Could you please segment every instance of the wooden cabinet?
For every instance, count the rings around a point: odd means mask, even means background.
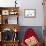
[[[19,18],[19,7],[0,7],[0,32],[1,32],[1,41],[0,41],[0,46],[18,46],[18,41],[19,39],[16,40],[14,37],[15,37],[15,34],[18,35],[16,34],[19,30],[20,26],[19,26],[18,19]],[[7,41],[7,40],[5,40],[3,39],[2,35],[5,35],[3,34],[4,32],[6,32],[6,35],[9,35],[7,34],[7,30],[8,32],[14,32],[14,36],[11,37],[10,35],[11,39]],[[9,18],[9,17],[12,17],[12,18]],[[15,19],[16,18],[16,19]],[[13,22],[14,22],[14,23]],[[12,30],[12,31],[11,30]],[[3,33],[2,32],[3,32]],[[8,37],[9,37],[9,36]],[[17,36],[18,37],[18,36]],[[8,39],[9,39],[9,38]],[[13,38],[13,39],[12,38]],[[15,39],[15,40],[14,40]]]

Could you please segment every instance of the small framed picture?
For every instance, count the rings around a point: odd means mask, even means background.
[[[2,10],[2,15],[9,15],[9,10]]]
[[[26,17],[29,18],[27,17],[31,18],[32,16],[32,18],[36,17],[36,9],[25,9],[24,12],[24,17]]]

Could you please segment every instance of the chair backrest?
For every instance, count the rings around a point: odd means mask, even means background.
[[[21,42],[22,46],[26,46],[25,39],[27,39],[32,36],[36,36],[36,34],[32,28],[28,28],[25,33],[22,39],[22,44]],[[23,43],[24,43],[24,44],[23,45]]]

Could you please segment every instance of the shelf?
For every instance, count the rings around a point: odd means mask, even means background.
[[[1,30],[5,29],[6,28],[12,29],[14,31],[15,28],[18,32],[20,28],[19,24],[1,24],[0,27],[1,25]]]
[[[9,40],[11,41],[2,41],[6,43],[10,43],[15,42],[13,43],[18,42],[20,41],[18,40],[14,40],[16,41]]]
[[[14,16],[10,15],[12,16],[2,16],[2,24],[7,24],[5,23],[10,24],[18,24],[18,16]]]
[[[3,15],[7,15],[5,16],[10,15],[18,15],[19,13],[18,14],[19,10],[19,7],[0,7],[0,14]]]
[[[16,41],[15,42],[13,41],[9,42],[11,41],[6,42],[8,41],[4,42],[2,42],[3,46],[18,46],[18,43],[20,42]]]
[[[9,9],[7,10],[11,9],[10,10],[14,9],[18,10],[20,8],[18,7],[0,7],[0,10],[6,10]]]
[[[20,28],[19,23],[18,23],[18,18],[19,18],[19,7],[0,7],[0,21],[1,21],[1,24],[0,24],[0,32],[2,33],[0,34],[1,36],[0,37],[1,37],[1,41],[0,41],[1,44],[0,44],[0,46],[18,46],[19,39],[18,39],[18,32]],[[5,38],[6,36],[5,35],[7,35],[7,37],[6,40],[2,38]],[[4,35],[4,33],[7,33]],[[14,41],[15,38],[15,41]],[[5,32],[5,31],[7,31]],[[10,39],[10,38],[12,38]],[[10,17],[11,17],[11,18]],[[14,22],[13,21],[14,21]],[[10,32],[11,31],[11,32]],[[12,31],[13,31],[13,32]],[[10,33],[9,33],[10,32]],[[12,33],[11,32],[12,32]],[[9,39],[9,40],[8,40]],[[7,41],[8,40],[8,41]]]

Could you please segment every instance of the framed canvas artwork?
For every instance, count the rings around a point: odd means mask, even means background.
[[[26,18],[30,17],[28,18],[34,17],[32,18],[36,17],[36,9],[25,9],[24,12],[24,17],[28,17]]]
[[[2,15],[9,15],[9,10],[2,10]]]

